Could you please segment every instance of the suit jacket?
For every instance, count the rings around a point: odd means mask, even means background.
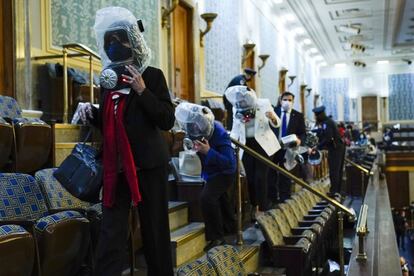
[[[146,85],[146,88],[140,96],[133,90],[128,94],[123,112],[124,112],[124,124],[134,158],[137,169],[149,169],[159,167],[168,163],[169,157],[167,146],[160,130],[168,130],[172,128],[175,120],[173,104],[172,104],[165,78],[161,70],[153,67],[148,67],[142,75]],[[93,108],[94,119],[90,122],[102,130],[102,126],[105,122],[103,120],[103,115],[104,99],[109,94],[107,90],[101,89],[100,109]]]
[[[273,111],[268,99],[263,99],[259,98],[257,101],[257,105],[256,110],[254,121],[254,138],[266,153],[269,156],[271,156],[277,152],[281,147],[276,136],[275,136],[273,131],[271,129],[271,124],[269,120],[264,114],[268,111]],[[233,126],[231,131],[230,136],[244,144],[246,143],[246,125],[234,117],[233,122]],[[278,128],[281,126],[281,122],[280,117],[276,116],[277,125],[273,126]],[[233,106],[233,112],[235,115],[235,109]],[[239,155],[242,156],[242,150]]]
[[[305,122],[303,114],[293,109],[292,110],[290,114],[290,117],[287,128],[287,135],[294,134],[296,134],[299,139],[303,142],[306,136],[306,129]],[[282,111],[280,106],[274,108],[275,113],[278,115],[282,122]],[[272,128],[278,138],[279,138],[279,131],[281,131],[281,127],[277,128]]]

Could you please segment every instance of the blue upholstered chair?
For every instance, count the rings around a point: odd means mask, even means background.
[[[187,264],[183,265],[177,269],[177,276],[214,276],[218,275],[210,262],[205,259],[197,259]]]
[[[7,96],[0,96],[0,117],[7,120],[13,124],[15,133],[13,157],[13,167],[10,169],[17,172],[22,172],[26,173],[33,172],[41,168],[48,160],[52,142],[51,129],[50,125],[47,124],[39,119],[22,117],[22,111],[15,99]]]
[[[234,247],[230,245],[223,245],[214,247],[207,252],[207,257],[208,261],[212,264],[217,274],[221,276],[243,276],[247,275],[246,271],[245,271],[243,263],[239,257],[238,250]]]
[[[91,205],[90,203],[82,201],[79,199],[71,195],[58,181],[53,175],[57,168],[50,168],[48,169],[44,169],[36,172],[35,178],[45,198],[47,206],[49,210],[74,209],[88,209]]]
[[[287,276],[299,276],[310,275],[312,267],[311,262],[311,252],[312,244],[306,236],[296,240],[284,239],[282,232],[276,221],[269,212],[265,212],[264,214],[260,215],[257,219],[266,241],[266,248],[274,265],[278,267],[286,267]]]
[[[67,276],[72,275],[76,275],[86,255],[89,242],[89,221],[78,212],[74,211],[66,211],[50,214],[47,209],[46,203],[38,185],[33,177],[29,175],[13,173],[0,173],[0,224],[16,224],[25,225],[26,230],[29,230],[34,237],[38,248],[38,260],[42,276],[52,275]],[[0,251],[0,255],[6,252]]]
[[[28,276],[32,275],[34,265],[35,253],[35,245],[33,237],[26,229],[18,225],[9,224],[0,226],[0,276]]]

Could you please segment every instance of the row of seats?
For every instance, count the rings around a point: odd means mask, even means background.
[[[0,269],[0,276],[29,275],[38,274],[45,275],[77,275],[82,266],[93,249],[90,242],[91,237],[97,237],[90,231],[94,229],[94,221],[98,221],[101,213],[100,206],[92,206],[73,197],[54,179],[53,174],[54,169],[46,169],[36,173],[35,177],[26,174],[14,173],[0,173],[0,253],[0,263],[7,264]]]
[[[292,198],[284,203],[278,205],[277,209],[273,209],[266,212],[257,218],[258,222],[266,240],[265,247],[266,256],[270,256],[270,262],[277,267],[285,267],[287,275],[311,275],[313,267],[322,267],[326,259],[326,252],[329,246],[332,245],[332,235],[336,226],[335,221],[335,208],[332,206],[320,201],[318,197],[307,190],[303,189],[293,195]],[[326,195],[329,190],[329,185],[321,182],[312,186],[318,191]]]
[[[23,118],[21,109],[15,99],[7,96],[0,96],[0,170],[27,173],[31,173],[41,168],[48,160],[51,148],[52,138],[51,127],[47,124],[39,119],[33,118]]]

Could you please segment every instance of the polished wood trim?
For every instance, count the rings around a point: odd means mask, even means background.
[[[65,124],[55,124],[55,128],[58,129],[79,129],[83,126],[80,125],[66,124]]]
[[[62,55],[62,49],[61,45],[52,45],[52,28],[51,23],[52,19],[51,10],[51,0],[40,0],[40,7],[42,42],[41,56],[48,55]],[[75,58],[68,59],[68,65],[78,67],[85,69],[89,69],[89,57],[77,57]],[[95,60],[91,61],[96,72],[100,71],[102,67],[100,60]],[[51,58],[56,62],[64,62],[59,58]],[[78,43],[80,41],[71,41],[74,43]]]
[[[202,228],[200,228],[193,232],[188,233],[185,235],[181,237],[176,240],[177,246],[177,247],[183,244],[188,242],[188,241],[192,240],[205,233],[205,231],[204,227]]]
[[[386,167],[386,171],[389,172],[395,172],[410,171],[414,171],[414,166],[388,166],[390,167]]]
[[[354,238],[353,248],[349,266],[348,275],[352,276],[373,275],[401,275],[401,268],[399,262],[399,256],[391,212],[388,190],[386,181],[379,178],[377,165],[374,165],[373,171],[375,172],[374,176],[370,178],[364,203],[368,205],[368,214],[367,223],[369,232],[365,239],[367,260],[358,262],[356,259],[358,252],[358,238]]]
[[[0,6],[1,4],[2,13],[1,18],[2,22],[1,31],[3,35],[1,42],[4,47],[2,52],[0,53],[4,58],[0,66],[4,66],[3,76],[3,84],[0,88],[0,95],[10,96],[16,98],[14,78],[15,78],[15,66],[14,62],[15,50],[15,41],[13,32],[14,28],[14,7],[13,0],[2,0]]]

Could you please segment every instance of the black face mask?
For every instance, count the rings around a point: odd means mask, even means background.
[[[131,58],[132,56],[132,49],[126,46],[125,46],[117,40],[113,40],[109,46],[106,50],[107,55],[109,59],[113,62],[115,62],[127,60]]]

